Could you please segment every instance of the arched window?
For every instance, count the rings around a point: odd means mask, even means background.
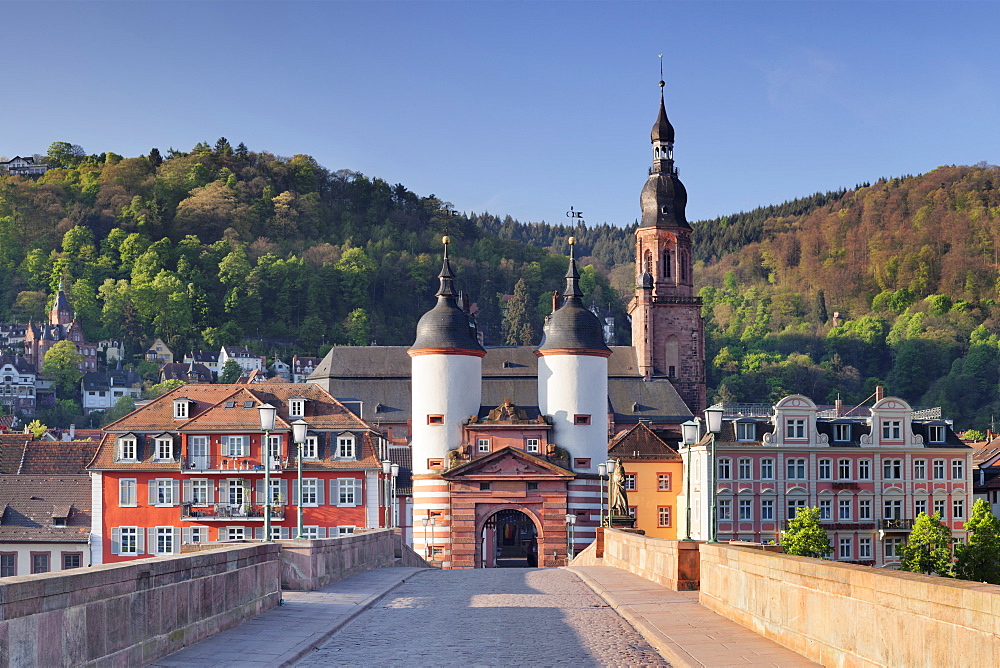
[[[646,250],[644,255],[643,264],[643,272],[647,273],[652,274],[652,254],[650,250]]]
[[[663,274],[665,278],[671,278],[672,274],[672,254],[669,250],[664,253],[664,269]]]

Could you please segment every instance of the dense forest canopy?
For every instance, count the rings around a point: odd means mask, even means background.
[[[616,318],[618,344],[630,343],[625,309],[634,284],[634,226],[530,224],[485,212],[460,214],[446,201],[349,170],[328,171],[308,155],[282,157],[219,141],[131,158],[108,153],[87,155],[78,145],[57,141],[41,159],[55,167],[37,178],[0,175],[0,321],[42,320],[58,284],[63,283],[90,340],[119,336],[137,353],[157,335],[176,352],[244,342],[263,355],[322,354],[330,344],[410,344],[417,319],[432,305],[443,235],[453,238],[452,255],[462,289],[474,303],[489,344],[537,342],[552,290],[562,288],[569,236],[576,236],[588,301]],[[961,427],[987,428],[1000,408],[1000,308],[996,304],[1000,262],[1000,168],[983,165],[942,167],[923,175],[879,180],[695,224],[696,283],[705,304],[710,392],[714,399],[768,402],[797,391],[824,402],[863,402],[877,384],[917,405],[939,405]]]

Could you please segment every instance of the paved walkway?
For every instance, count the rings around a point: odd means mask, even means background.
[[[817,665],[799,654],[765,638],[701,605],[698,601],[698,592],[676,592],[626,571],[606,566],[574,566],[567,569],[577,574],[597,592],[675,667],[686,666],[700,667],[747,666],[813,667]]]
[[[562,666],[664,666],[668,665],[646,641],[574,574],[564,569],[522,569],[430,570],[408,580],[297,665],[304,666]]]
[[[284,604],[228,630],[190,646],[150,664],[154,666],[219,666],[230,667],[281,666],[293,663],[322,644],[348,622],[378,601],[380,597],[407,579],[430,569],[406,568],[397,567],[377,569],[361,573],[312,592],[283,592]]]

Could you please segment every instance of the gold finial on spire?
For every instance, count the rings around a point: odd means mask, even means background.
[[[576,244],[576,240],[575,237],[571,237],[573,236],[569,237],[568,242],[570,246],[574,246]]]
[[[450,244],[450,237],[448,236],[443,236],[442,239],[442,243],[446,246]]]

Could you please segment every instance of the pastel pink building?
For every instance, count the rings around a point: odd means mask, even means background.
[[[939,513],[956,538],[965,538],[964,524],[972,508],[972,449],[959,440],[949,421],[937,418],[938,411],[915,411],[903,400],[890,397],[880,399],[862,416],[837,415],[837,411],[820,411],[810,398],[792,394],[772,406],[728,406],[715,445],[717,539],[777,543],[789,520],[801,507],[818,507],[837,560],[880,566],[898,563],[900,551],[919,512]],[[692,538],[706,540],[710,537],[711,438],[707,435],[691,449],[690,520]],[[685,447],[680,453],[687,463],[689,454]],[[686,504],[679,521],[687,521]]]

